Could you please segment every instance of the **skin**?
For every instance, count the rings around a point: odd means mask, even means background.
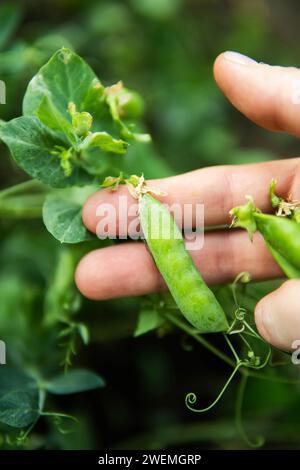
[[[271,210],[268,195],[268,187],[272,178],[277,179],[277,194],[285,198],[289,195],[294,199],[300,199],[300,158],[292,159],[248,165],[210,167],[173,177],[149,182],[149,184],[168,193],[162,200],[168,204],[175,202],[182,204],[201,202],[205,204],[205,223],[209,225],[229,223],[229,209],[245,202],[244,194],[252,194],[256,204],[263,211]],[[253,62],[241,62],[224,52],[216,60],[214,66],[214,74],[216,82],[227,98],[238,110],[255,123],[270,131],[283,131],[300,138],[299,104],[295,97],[295,86],[300,80],[300,70],[293,67],[279,67]],[[120,297],[126,295],[140,295],[164,289],[165,284],[144,244],[128,242],[121,245],[93,251],[83,258],[77,267],[76,282],[79,289],[86,297],[99,300]],[[246,232],[237,230],[229,232],[212,233],[206,234],[203,250],[191,252],[196,266],[200,269],[205,281],[210,284],[231,281],[240,271],[249,271],[255,280],[269,279],[283,274],[271,256],[260,235],[256,233],[251,244]],[[255,310],[255,320],[260,334],[273,345],[286,350],[292,350],[292,341],[300,339],[300,280],[288,280],[278,289],[259,301]],[[96,209],[100,204],[108,202],[114,204],[121,193],[128,198],[128,207],[135,202],[124,187],[118,194],[105,190],[99,191],[90,197],[84,206],[83,219],[88,229],[95,232],[97,223]],[[118,214],[120,222],[125,214]]]

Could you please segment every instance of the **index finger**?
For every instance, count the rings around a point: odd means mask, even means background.
[[[300,198],[300,158],[252,164],[209,167],[180,175],[163,179],[152,180],[148,182],[150,186],[165,192],[165,196],[154,196],[170,206],[177,202],[183,209],[185,204],[191,205],[193,209],[192,226],[195,222],[197,204],[204,204],[204,220],[206,226],[228,224],[230,220],[229,212],[231,208],[245,202],[245,194],[253,196],[255,203],[261,210],[266,211],[270,209],[268,190],[271,179],[275,178],[277,182],[277,193],[284,198],[291,194],[294,199]],[[137,214],[132,210],[136,202],[125,186],[120,186],[118,190],[113,192],[106,188],[93,194],[86,202],[83,209],[83,222],[89,230],[95,233],[100,217],[96,212],[102,204],[110,204],[114,207],[117,219],[116,224],[116,235],[120,235],[120,226],[127,232],[130,223]],[[120,195],[125,198],[126,204],[120,205]]]

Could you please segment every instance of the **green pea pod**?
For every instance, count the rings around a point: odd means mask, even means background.
[[[189,322],[202,333],[226,331],[228,329],[228,325],[225,313],[212,292],[205,283],[194,264],[192,259],[185,247],[182,235],[173,217],[165,206],[149,194],[143,194],[140,203],[140,220],[142,229],[148,246],[156,264],[166,283],[174,299],[182,313]]]
[[[261,213],[254,205],[251,200],[246,204],[232,209],[230,214],[234,216],[233,226],[238,227],[246,228],[252,240],[253,233],[257,230],[261,233],[268,247],[276,261],[284,272],[288,278],[300,278],[300,225],[295,220],[283,217]]]
[[[276,261],[288,278],[292,279],[295,278],[300,278],[300,269],[297,268],[290,263],[279,253],[268,243],[266,241],[266,244],[270,251]]]

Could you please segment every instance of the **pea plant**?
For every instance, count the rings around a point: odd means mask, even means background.
[[[286,201],[275,194],[276,182],[274,179],[270,185],[269,193],[272,206],[278,210],[276,215],[263,214],[259,209],[255,207],[253,200],[250,198],[247,204],[232,209],[231,213],[233,217],[233,225],[237,227],[245,228],[248,232],[250,239],[252,239],[254,233],[257,229],[263,236],[267,245],[273,256],[281,268],[288,278],[299,278],[300,274],[300,240],[299,236],[300,230],[299,219],[299,211],[300,205],[299,201]]]
[[[79,369],[68,370],[76,350],[78,338],[86,345],[90,339],[87,325],[74,320],[73,316],[80,308],[80,299],[72,281],[76,264],[86,249],[76,244],[95,238],[83,226],[81,218],[82,203],[96,189],[107,170],[119,172],[122,167],[121,157],[126,153],[130,142],[146,142],[150,140],[147,134],[136,132],[135,126],[126,123],[128,117],[137,118],[142,107],[142,102],[138,94],[127,90],[121,82],[109,87],[104,87],[89,66],[77,55],[69,49],[60,49],[29,83],[23,102],[23,115],[8,122],[1,121],[0,138],[9,148],[14,161],[33,179],[1,191],[0,213],[5,217],[29,219],[42,216],[46,227],[53,236],[62,243],[74,245],[73,249],[60,249],[56,261],[56,267],[44,301],[44,317],[37,334],[45,336],[49,335],[46,343],[58,341],[64,354],[60,362],[66,372],[50,373],[44,363],[47,378],[36,367],[35,361],[24,356],[21,366],[23,371],[6,367],[1,369],[2,381],[7,385],[1,387],[0,408],[0,423],[22,430],[16,437],[17,443],[22,443],[40,416],[53,416],[57,422],[69,416],[62,413],[46,411],[44,407],[46,394],[68,394],[105,386],[104,379],[91,371]],[[27,326],[29,336],[30,327],[33,336],[35,329],[32,324]],[[9,348],[14,348],[14,341],[10,341]],[[33,343],[28,335],[28,342]]]
[[[162,313],[168,321],[181,328],[233,367],[233,371],[214,401],[206,407],[198,409],[193,406],[197,399],[196,394],[192,392],[186,395],[186,407],[195,412],[204,412],[209,410],[217,404],[237,372],[241,372],[244,377],[241,386],[241,395],[237,403],[241,403],[247,377],[252,375],[256,376],[258,371],[265,368],[271,359],[272,351],[269,345],[262,339],[251,325],[246,317],[247,312],[239,303],[237,293],[238,283],[247,284],[250,280],[249,273],[241,273],[236,279],[231,287],[236,309],[228,314],[228,318],[213,292],[207,286],[196,268],[190,255],[186,250],[182,234],[173,217],[166,207],[151,194],[159,194],[158,190],[148,186],[143,177],[132,176],[128,178],[115,178],[109,177],[105,179],[104,186],[116,190],[121,182],[126,184],[132,196],[139,200],[139,216],[144,237],[153,258],[169,289],[171,296],[171,303],[161,301]],[[208,341],[202,337],[202,333],[218,333],[222,333],[232,355],[232,359],[217,349]],[[248,439],[241,422],[240,410],[238,410],[239,423],[243,436],[249,445],[258,446],[262,445],[263,441],[260,435],[255,442]],[[243,356],[239,355],[231,339],[232,334],[238,337],[246,348],[246,352],[242,351]],[[171,316],[174,309],[182,313],[189,325],[184,324],[179,316]],[[234,223],[238,225],[237,213],[245,211],[243,207],[233,209],[231,214],[235,215]],[[153,224],[156,224],[156,230],[153,230]],[[277,223],[279,218],[273,216]]]
[[[57,51],[30,81],[23,102],[23,115],[8,122],[0,121],[0,139],[8,146],[13,160],[32,179],[0,191],[0,214],[8,218],[28,220],[42,217],[46,229],[61,246],[55,245],[55,266],[50,279],[44,268],[45,246],[52,246],[50,241],[22,238],[23,253],[18,255],[24,262],[25,271],[32,262],[36,264],[43,285],[48,284],[44,298],[32,288],[29,298],[25,286],[21,289],[17,279],[9,284],[16,295],[10,296],[40,315],[16,315],[16,327],[9,324],[10,304],[6,314],[6,331],[12,356],[16,350],[15,368],[5,367],[0,369],[1,390],[0,395],[0,422],[14,429],[13,441],[19,445],[24,445],[28,434],[42,416],[54,419],[57,426],[64,432],[62,420],[75,418],[47,407],[52,395],[76,393],[105,386],[105,380],[94,372],[79,368],[70,368],[80,342],[88,345],[90,336],[88,325],[75,317],[80,310],[81,298],[74,285],[74,270],[81,256],[95,246],[104,246],[113,242],[106,240],[98,240],[82,223],[82,207],[87,197],[102,186],[116,191],[119,184],[126,184],[139,202],[139,215],[146,242],[156,264],[171,293],[141,298],[140,310],[134,335],[139,336],[154,330],[164,334],[173,328],[181,331],[210,351],[233,369],[217,398],[209,406],[199,409],[194,406],[197,398],[194,392],[188,393],[185,401],[187,408],[196,412],[208,411],[219,401],[236,373],[241,375],[240,389],[236,412],[241,433],[250,444],[260,445],[262,441],[250,442],[242,425],[242,403],[247,377],[255,377],[264,380],[281,380],[268,369],[274,352],[256,332],[250,310],[244,304],[251,276],[242,272],[229,287],[219,286],[212,291],[204,282],[185,247],[181,233],[169,211],[157,200],[155,189],[149,188],[143,177],[133,175],[141,172],[141,164],[136,157],[141,146],[149,145],[151,140],[139,120],[143,110],[142,98],[135,92],[128,89],[121,82],[105,87],[87,63],[70,49],[63,48]],[[251,235],[257,229],[262,232],[275,258],[288,276],[298,275],[300,269],[298,244],[292,254],[282,234],[300,231],[296,217],[298,206],[284,202],[276,196],[273,183],[270,193],[273,202],[288,218],[261,214],[251,201],[245,206],[233,209],[234,225],[247,228]],[[162,237],[160,227],[158,238],[151,237],[151,210],[153,206],[169,221],[172,237],[166,240]],[[32,343],[32,352],[21,350],[17,343],[18,327],[26,332],[26,340]],[[206,333],[218,333],[224,341],[223,349],[207,338]],[[32,338],[33,334],[44,341],[43,353]],[[14,246],[14,236],[7,250],[13,252],[20,239],[19,234]],[[49,361],[49,353],[57,357],[56,368]],[[30,260],[25,257],[26,248],[33,254]],[[11,435],[4,434],[8,446],[11,442]],[[26,283],[33,278],[26,272]],[[8,280],[0,278],[0,287]],[[38,249],[43,244],[43,253]]]

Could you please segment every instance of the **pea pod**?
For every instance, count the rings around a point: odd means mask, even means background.
[[[253,233],[257,230],[262,234],[267,245],[273,256],[287,277],[292,278],[300,278],[300,224],[293,219],[275,215],[265,214],[256,208],[251,199],[247,204],[240,206],[234,208],[230,211],[234,218],[233,225],[237,227],[246,228],[252,240]]]
[[[189,322],[202,333],[226,331],[228,329],[228,325],[225,313],[212,292],[205,283],[196,267],[190,255],[185,247],[182,235],[172,215],[164,205],[148,193],[140,196],[140,220],[142,229],[148,246],[156,264],[166,283],[174,299],[182,313]],[[156,224],[155,228],[152,224]],[[157,221],[159,225],[157,228]]]

